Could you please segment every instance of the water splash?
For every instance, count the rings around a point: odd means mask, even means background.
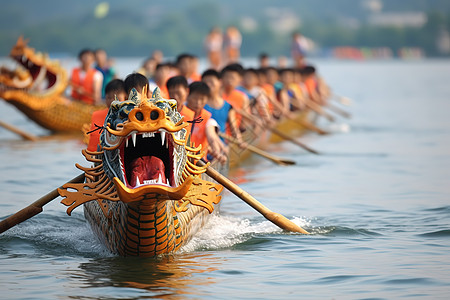
[[[5,252],[11,255],[37,253],[40,255],[70,256],[99,257],[110,256],[109,252],[102,246],[89,227],[81,213],[75,213],[71,217],[65,216],[50,215],[40,216],[23,223],[6,232],[0,239],[4,242],[0,251]]]
[[[207,225],[186,245],[180,250],[183,252],[189,252],[201,250],[214,250],[226,248],[229,248],[235,245],[246,242],[256,235],[275,234],[294,234],[292,233],[287,233],[269,221],[264,221],[256,223],[248,219],[240,219],[235,217],[218,215],[213,215]],[[310,226],[310,221],[299,217],[294,217],[291,221],[297,225],[306,228]]]

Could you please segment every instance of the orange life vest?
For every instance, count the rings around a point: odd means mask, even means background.
[[[193,123],[191,126],[191,145],[197,147],[202,144],[202,152],[204,152],[204,157],[206,157],[209,144],[207,139],[206,130],[206,125],[208,121],[211,117],[211,113],[204,109],[203,108],[200,114],[200,115],[195,118],[197,118],[201,117],[202,121],[199,123]]]
[[[157,86],[160,88],[161,97],[165,99],[169,99],[169,95],[167,87],[164,85],[161,87]]]
[[[80,77],[81,68],[75,68],[72,72],[71,82],[77,87],[82,87],[86,94],[81,94],[77,92],[76,88],[72,88],[71,98],[79,100],[88,104],[94,104],[94,76],[97,71],[96,69],[91,69],[87,71],[85,76],[82,80]]]
[[[237,109],[238,110],[245,110],[249,108],[244,108],[245,99],[246,95],[242,92],[235,89],[235,90],[228,94],[224,93],[222,94],[222,98],[229,103],[232,107]],[[239,113],[238,113],[236,111],[236,122],[237,122],[236,126],[238,129],[241,123],[242,117]]]
[[[190,125],[186,127],[187,133],[186,137],[187,136],[189,136],[191,132],[192,123],[189,122],[192,121],[194,119],[195,113],[184,105],[182,109],[178,112],[184,117],[184,122],[186,122]]]
[[[310,95],[310,97],[316,93],[317,85],[317,84],[316,80],[312,77],[308,78],[304,81],[304,83],[305,85],[309,95]]]
[[[274,86],[268,83],[265,83],[261,85],[261,87],[271,99],[276,99],[276,94]],[[273,114],[274,110],[274,106],[270,100],[268,103],[268,109],[271,114]]]
[[[201,75],[198,73],[193,73],[190,77],[189,79],[191,82],[200,81],[201,81]]]
[[[103,126],[108,112],[108,109],[104,109],[102,110],[96,111],[92,114],[90,131],[94,130],[99,126]],[[100,134],[100,130],[92,131],[89,135],[89,143],[87,149],[90,151],[97,151],[97,147],[99,143]]]

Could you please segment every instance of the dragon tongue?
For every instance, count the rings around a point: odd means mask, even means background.
[[[157,157],[153,156],[145,156],[134,159],[131,163],[131,169],[132,169],[129,183],[132,187],[136,187],[140,184],[145,183],[151,180],[154,183],[166,183],[165,168],[163,161]]]

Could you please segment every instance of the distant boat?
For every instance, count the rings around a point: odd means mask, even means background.
[[[10,52],[10,57],[18,63],[19,67],[13,70],[6,67],[2,66],[0,70],[0,97],[7,102],[16,107],[29,118],[44,128],[54,132],[81,132],[82,124],[90,123],[93,112],[104,108],[104,106],[95,106],[86,104],[79,101],[74,101],[64,96],[64,92],[68,85],[68,76],[66,70],[55,60],[51,60],[48,55],[38,52],[27,46],[27,42],[20,36],[17,42]]]

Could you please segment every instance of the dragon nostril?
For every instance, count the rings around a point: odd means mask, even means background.
[[[158,111],[154,110],[152,111],[151,112],[150,117],[153,121],[154,120],[158,119],[159,115]]]
[[[143,112],[137,112],[135,115],[135,116],[138,121],[142,121],[144,118],[143,114],[141,113]]]

